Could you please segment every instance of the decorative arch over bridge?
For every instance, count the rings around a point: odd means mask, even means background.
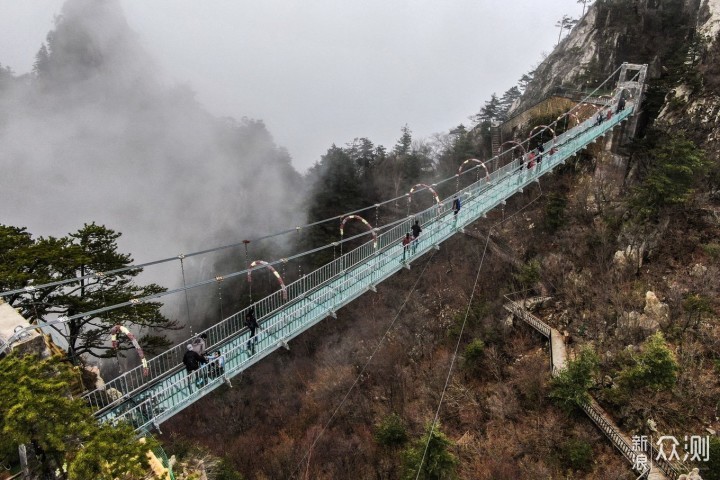
[[[250,265],[250,270],[248,272],[248,281],[252,283],[252,270],[255,266],[261,265],[270,270],[277,279],[280,285],[284,301],[288,299],[287,290],[284,282],[281,276],[274,267],[267,262],[260,260],[254,260]]]

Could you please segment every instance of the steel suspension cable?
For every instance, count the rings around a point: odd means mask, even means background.
[[[427,442],[421,459],[415,479],[419,479],[425,459],[433,434],[450,380],[455,363],[466,324],[483,265],[492,231],[498,226],[514,217],[541,198],[544,194],[540,191],[539,195],[512,215],[498,222],[489,229],[486,238],[480,263],[477,272],[475,280],[461,328],[453,355],[451,361],[446,379],[435,414],[428,436]]]
[[[368,366],[380,348],[392,329],[408,302],[413,292],[414,292],[428,267],[435,255],[436,250],[433,250],[431,255],[425,264],[417,279],[411,288],[390,324],[360,371],[355,380],[346,393],[325,424],[320,432],[312,443],[310,447],[298,464],[293,474],[298,471],[305,460],[309,456],[322,435],[328,427],[355,387],[359,382]]]

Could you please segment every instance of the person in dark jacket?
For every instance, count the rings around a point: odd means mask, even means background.
[[[417,247],[419,240],[419,236],[422,231],[422,229],[419,224],[419,220],[416,220],[412,227],[411,227],[413,239],[412,246],[412,253],[415,254],[417,249]]]
[[[460,199],[456,194],[453,198],[452,207],[451,207],[453,211],[453,228],[455,228],[457,223],[457,217],[459,212],[461,208],[461,201]]]
[[[455,219],[461,208],[461,203],[460,199],[456,194],[453,198],[452,207],[454,214]]]
[[[625,98],[621,96],[618,102],[616,113],[618,113],[625,109],[626,102]]]
[[[187,350],[183,357],[183,362],[186,368],[188,375],[188,387],[192,393],[192,384],[194,380],[198,387],[202,385],[202,379],[194,373],[200,369],[201,365],[207,363],[207,361],[205,357],[197,353],[193,348],[193,344],[187,344]]]
[[[601,110],[597,115],[596,120],[596,126],[602,124],[602,123],[604,120],[604,116]]]
[[[252,345],[252,353],[254,354],[255,349],[255,345],[257,342],[256,332],[259,327],[254,311],[254,307],[250,307],[247,312],[245,318],[245,326],[250,330],[250,334],[248,339],[246,348],[250,349]]]

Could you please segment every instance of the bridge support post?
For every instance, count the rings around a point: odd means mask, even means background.
[[[373,292],[376,293],[377,293],[377,290],[376,285],[372,284],[371,283],[368,287],[368,290]]]

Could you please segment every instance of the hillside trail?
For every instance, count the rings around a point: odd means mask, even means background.
[[[529,311],[533,306],[543,303],[551,298],[546,296],[540,296],[517,301],[509,299],[504,308],[514,316],[519,318],[549,339],[552,365],[552,376],[556,376],[567,366],[567,352],[563,337],[558,330],[549,326]],[[631,438],[618,427],[612,419],[591,396],[590,401],[581,406],[585,412],[623,455],[632,465],[634,469],[643,462],[639,456],[644,455],[646,459],[652,460],[653,454],[652,446],[648,451],[649,455],[635,449]],[[644,468],[639,468],[640,479],[644,478],[648,480],[674,480],[679,478],[679,474],[669,463],[659,464],[653,461],[649,465],[645,464]]]

